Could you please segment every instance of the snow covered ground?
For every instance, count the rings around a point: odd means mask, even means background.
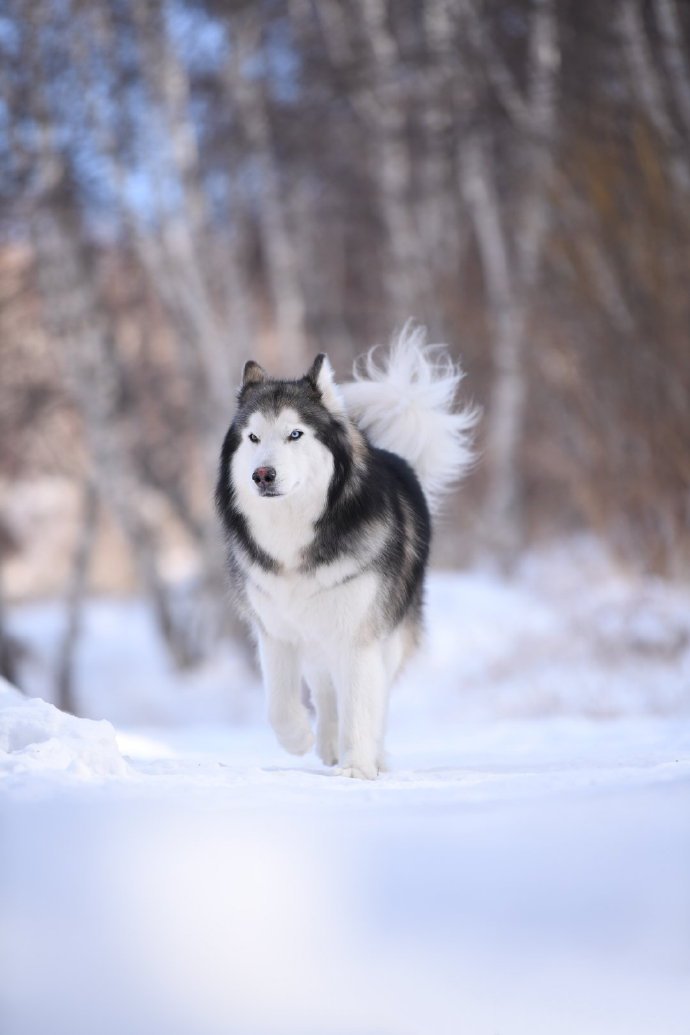
[[[690,1013],[690,591],[623,575],[588,544],[528,559],[510,585],[487,571],[433,577],[429,605],[429,643],[393,696],[389,745],[392,769],[374,784],[336,778],[313,758],[294,759],[280,751],[263,722],[256,678],[241,658],[225,657],[185,680],[169,669],[141,604],[100,600],[90,606],[80,665],[80,702],[92,721],[63,716],[49,705],[0,689],[0,1031],[5,1035],[441,1035],[614,1035],[686,1035]],[[43,691],[62,616],[53,604],[18,608],[12,627],[33,649],[25,674],[34,694]]]

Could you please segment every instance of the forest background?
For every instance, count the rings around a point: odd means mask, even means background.
[[[231,417],[241,364],[251,356],[277,374],[299,377],[317,351],[327,351],[340,377],[347,377],[355,357],[411,317],[428,326],[431,340],[447,342],[466,369],[465,395],[482,406],[477,468],[449,507],[437,537],[435,563],[450,568],[481,559],[509,572],[533,545],[591,534],[630,569],[687,580],[690,563],[690,6],[677,0],[350,0],[230,0],[2,0],[0,17],[0,658],[5,675],[16,678],[23,647],[5,630],[8,608],[20,600],[60,596],[65,601],[65,634],[55,673],[59,701],[68,708],[83,603],[90,593],[140,593],[151,603],[160,632],[178,666],[194,666],[226,639],[242,638],[227,603],[222,554],[212,500],[220,440]]]

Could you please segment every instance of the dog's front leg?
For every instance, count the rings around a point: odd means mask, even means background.
[[[383,739],[388,689],[386,672],[380,645],[375,644],[365,647],[351,647],[341,664],[337,682],[338,694],[340,775],[365,779],[374,779],[378,774],[378,759]]]
[[[301,698],[301,676],[298,650],[291,644],[261,633],[259,643],[259,651],[267,702],[269,720],[282,746],[292,754],[303,755],[313,746],[314,738],[309,719],[309,713]]]
[[[334,766],[338,760],[338,722],[336,693],[335,688],[328,672],[323,669],[311,667],[306,671],[306,678],[310,688],[317,718],[316,727],[316,752],[325,765]]]

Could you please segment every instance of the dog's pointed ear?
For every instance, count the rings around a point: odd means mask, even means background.
[[[327,376],[329,369],[332,381],[333,374],[332,369],[325,353],[319,353],[315,358],[309,370],[307,371],[306,378],[315,389],[320,390],[320,386],[319,381],[323,376]]]
[[[333,369],[325,353],[320,353],[316,357],[312,365],[305,376],[310,385],[318,392],[324,405],[328,409],[335,414],[342,415],[345,411],[345,404],[335,380]]]
[[[241,388],[244,388],[252,384],[258,384],[266,380],[266,373],[262,367],[253,360],[248,360],[244,367]]]

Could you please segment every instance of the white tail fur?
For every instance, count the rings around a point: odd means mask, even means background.
[[[479,410],[471,405],[455,410],[456,392],[464,374],[443,345],[427,345],[426,328],[408,320],[379,363],[380,347],[376,346],[354,364],[354,381],[340,385],[348,410],[376,446],[398,454],[409,462],[418,476],[432,512],[437,510],[442,497],[459,481],[473,462],[472,431],[479,418]]]

